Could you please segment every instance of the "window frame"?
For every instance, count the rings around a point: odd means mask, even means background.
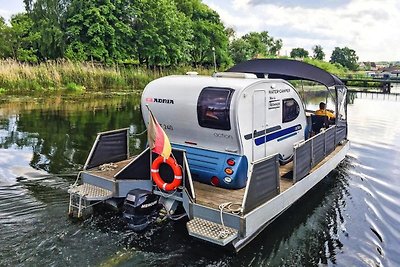
[[[292,98],[286,98],[282,99],[282,123],[286,123],[291,122],[295,120],[299,117],[300,113],[300,106],[298,102],[295,98],[291,97]],[[297,113],[295,117],[291,119],[286,119],[285,116],[285,101],[289,101],[287,100],[293,100],[295,102],[297,110]]]
[[[201,91],[198,97],[197,102],[197,120],[200,127],[211,129],[223,130],[228,131],[232,129],[231,125],[230,114],[232,98],[235,91],[234,89],[226,87],[214,87],[208,86],[210,87],[204,87]],[[208,91],[214,91],[227,92],[227,95],[223,97],[225,97],[223,120],[219,123],[214,124],[204,119],[204,115],[202,114],[204,111],[203,109],[205,105],[204,103],[206,95]],[[210,107],[208,105],[207,109]]]

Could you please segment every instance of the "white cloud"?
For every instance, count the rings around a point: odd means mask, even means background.
[[[257,31],[268,30],[273,37],[282,39],[284,47],[281,52],[289,51],[295,47],[303,47],[311,52],[312,47],[318,44],[322,45],[329,58],[331,51],[337,46],[342,47],[346,46],[354,49],[362,61],[400,60],[400,49],[396,49],[400,41],[400,30],[398,16],[400,12],[400,3],[395,0],[384,0],[380,1],[368,0],[352,0],[339,5],[334,8],[330,7],[313,8],[296,5],[261,4],[251,5],[249,0],[236,0],[232,3],[228,0],[205,0],[204,2],[218,12],[226,25],[234,28],[239,36],[251,31]],[[270,3],[278,1],[267,1]]]
[[[0,9],[0,16],[4,18],[6,21],[10,18],[13,13],[12,12],[8,10]]]
[[[7,22],[11,17],[12,15],[24,11],[24,5],[22,0],[0,0],[0,16],[2,16]]]

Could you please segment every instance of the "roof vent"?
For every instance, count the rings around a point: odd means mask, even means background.
[[[214,77],[233,78],[238,78],[251,79],[255,79],[258,77],[254,74],[248,73],[230,72],[218,72],[213,75]]]
[[[185,75],[194,76],[198,75],[198,72],[193,71],[189,71],[185,73],[187,74]]]

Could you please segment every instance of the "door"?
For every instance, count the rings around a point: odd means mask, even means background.
[[[266,117],[266,91],[262,89],[256,89],[253,94],[252,105],[252,127],[253,131],[252,142],[252,161],[258,160],[266,156],[267,152],[265,130],[267,126]]]

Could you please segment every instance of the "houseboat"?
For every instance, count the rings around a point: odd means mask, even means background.
[[[186,227],[189,235],[202,240],[239,251],[276,218],[298,200],[320,181],[344,159],[349,147],[347,132],[346,86],[335,76],[319,68],[300,61],[281,59],[255,59],[238,64],[227,71],[208,76],[201,76],[192,72],[185,75],[168,76],[150,82],[143,91],[141,102],[144,124],[149,125],[149,111],[153,114],[169,139],[172,146],[172,155],[168,160],[162,159],[148,147],[139,155],[131,156],[128,149],[129,130],[122,129],[99,133],[83,169],[79,174],[76,183],[70,187],[69,214],[80,217],[98,203],[121,203],[122,215],[131,229],[142,231],[160,216],[174,220],[186,218]],[[292,80],[302,80],[320,83],[335,103],[335,120],[328,122],[326,116],[318,116],[306,108],[299,91],[288,82]]]

